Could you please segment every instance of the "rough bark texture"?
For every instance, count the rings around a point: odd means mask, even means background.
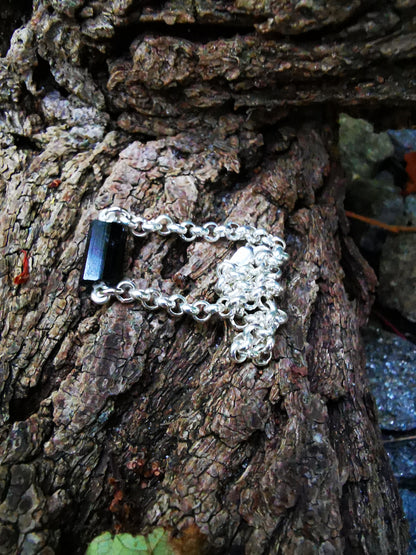
[[[0,534],[2,553],[81,553],[92,538],[107,528],[140,533],[159,525],[179,532],[198,525],[209,553],[359,553],[379,554],[406,553],[406,527],[397,490],[382,446],[366,378],[359,329],[368,316],[376,279],[350,239],[342,207],[343,187],[337,163],[330,104],[409,106],[416,94],[411,76],[416,46],[412,2],[326,2],[166,2],[38,0],[25,25],[13,33],[9,50],[0,63],[1,205],[1,416],[2,420]],[[281,303],[290,320],[278,333],[272,362],[261,370],[250,363],[237,365],[229,361],[229,331],[220,321],[201,326],[186,318],[176,321],[164,314],[116,303],[96,308],[78,284],[88,224],[99,210],[115,203],[147,217],[164,213],[179,219],[247,222],[285,236],[291,258],[283,276],[287,288]],[[227,244],[187,244],[177,239],[152,237],[130,242],[125,272],[141,284],[213,300],[216,263],[233,248]],[[13,279],[21,270],[21,248],[30,252],[31,271],[28,283],[15,285]]]

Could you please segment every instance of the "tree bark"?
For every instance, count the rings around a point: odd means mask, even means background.
[[[381,106],[409,109],[416,96],[412,75],[416,45],[412,1],[342,3],[230,2],[38,1],[26,23],[14,33],[0,67],[1,137],[1,360],[1,553],[83,553],[88,542],[104,530],[144,533],[159,525],[179,534],[196,526],[202,538],[198,552],[259,554],[406,553],[407,532],[397,488],[380,438],[373,400],[368,390],[359,328],[368,320],[376,279],[350,238],[342,205],[344,185],[336,154],[336,116],[338,107],[347,105],[369,110]],[[284,270],[285,292],[280,303],[290,318],[278,331],[272,362],[262,370],[250,363],[236,364],[229,360],[230,330],[221,322],[199,323],[116,303],[97,308],[79,283],[88,226],[99,210],[115,204],[147,217],[163,214],[182,220],[249,223],[285,237],[291,258]],[[125,273],[140,284],[212,301],[216,264],[233,250],[231,245],[192,243],[154,236],[129,242]],[[30,276],[27,282],[13,283],[21,269],[23,249],[29,253]]]

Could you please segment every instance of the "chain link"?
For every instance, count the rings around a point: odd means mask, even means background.
[[[104,304],[114,297],[123,304],[138,301],[148,310],[164,309],[171,315],[177,317],[189,315],[198,322],[207,322],[214,314],[229,321],[232,327],[239,332],[234,338],[231,347],[231,356],[239,363],[252,359],[256,365],[263,366],[267,365],[271,359],[275,333],[279,326],[288,320],[286,313],[278,308],[274,299],[283,292],[283,287],[279,282],[281,275],[280,266],[288,259],[284,240],[270,234],[266,231],[249,225],[241,225],[231,221],[224,225],[208,222],[200,226],[190,221],[174,222],[169,216],[164,214],[148,220],[117,207],[112,207],[101,212],[98,218],[102,221],[122,223],[127,226],[134,236],[144,237],[153,232],[163,236],[176,234],[185,241],[191,242],[198,238],[212,243],[224,238],[236,242],[245,242],[245,246],[239,248],[232,257],[220,263],[217,269],[218,280],[215,289],[220,298],[213,304],[201,299],[191,303],[181,294],[166,295],[154,288],[138,289],[132,280],[123,280],[114,287],[110,287],[101,282],[94,285],[91,297],[96,304]]]
[[[234,242],[241,241],[245,241],[252,245],[263,245],[268,247],[272,247],[280,246],[283,251],[286,247],[285,242],[279,237],[273,236],[263,229],[258,228],[248,225],[241,225],[234,222],[229,222],[224,225],[219,225],[214,222],[207,222],[203,226],[199,226],[188,220],[178,223],[173,221],[169,216],[164,214],[148,220],[140,216],[133,215],[126,210],[118,207],[111,207],[100,212],[98,217],[100,221],[111,222],[117,222],[125,224],[130,230],[133,235],[142,237],[155,232],[162,236],[166,236],[172,234],[178,234],[183,240],[191,242],[200,237],[208,242],[215,242],[223,238]]]
[[[173,316],[179,317],[187,314],[191,316],[196,320],[200,322],[204,322],[210,319],[212,315],[219,313],[219,307],[204,300],[198,300],[193,303],[189,303],[183,295],[177,294],[167,296],[163,295],[161,291],[153,288],[142,289],[136,288],[134,282],[128,280],[124,280],[118,283],[116,287],[109,287],[103,282],[96,283],[93,287],[91,298],[97,304],[105,304],[114,296],[120,303],[132,303],[138,301],[146,308],[150,310],[155,310],[161,308],[165,309]]]

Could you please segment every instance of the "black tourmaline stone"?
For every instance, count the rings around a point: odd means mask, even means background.
[[[88,237],[86,251],[84,266],[81,281],[84,284],[90,284],[93,282],[102,281],[109,285],[114,285],[123,279],[123,267],[125,246],[127,237],[127,230],[125,226],[119,223],[114,222],[110,223],[98,220],[94,220],[91,224]]]

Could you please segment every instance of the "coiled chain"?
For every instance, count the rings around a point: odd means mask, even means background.
[[[176,223],[168,215],[162,215],[150,220],[132,214],[116,206],[102,211],[99,215],[100,221],[121,223],[127,226],[133,235],[143,237],[153,232],[166,236],[174,233],[184,240],[190,242],[200,238],[210,242],[215,242],[223,238],[235,242],[244,241],[246,245],[239,248],[231,258],[220,263],[217,269],[218,280],[215,289],[219,296],[215,304],[201,299],[190,304],[181,294],[166,295],[154,288],[138,289],[132,280],[123,280],[113,288],[102,282],[95,284],[91,296],[92,301],[98,304],[104,304],[114,297],[122,303],[140,301],[143,306],[151,310],[162,308],[173,316],[178,317],[186,314],[200,322],[208,321],[213,314],[230,321],[231,326],[239,332],[233,339],[231,347],[231,356],[239,363],[252,359],[256,365],[265,366],[271,359],[275,333],[279,326],[287,320],[287,314],[278,308],[274,299],[284,290],[279,281],[281,274],[280,266],[288,259],[283,240],[260,229],[247,225],[241,225],[231,222],[221,225],[211,222],[199,226],[190,221]]]

